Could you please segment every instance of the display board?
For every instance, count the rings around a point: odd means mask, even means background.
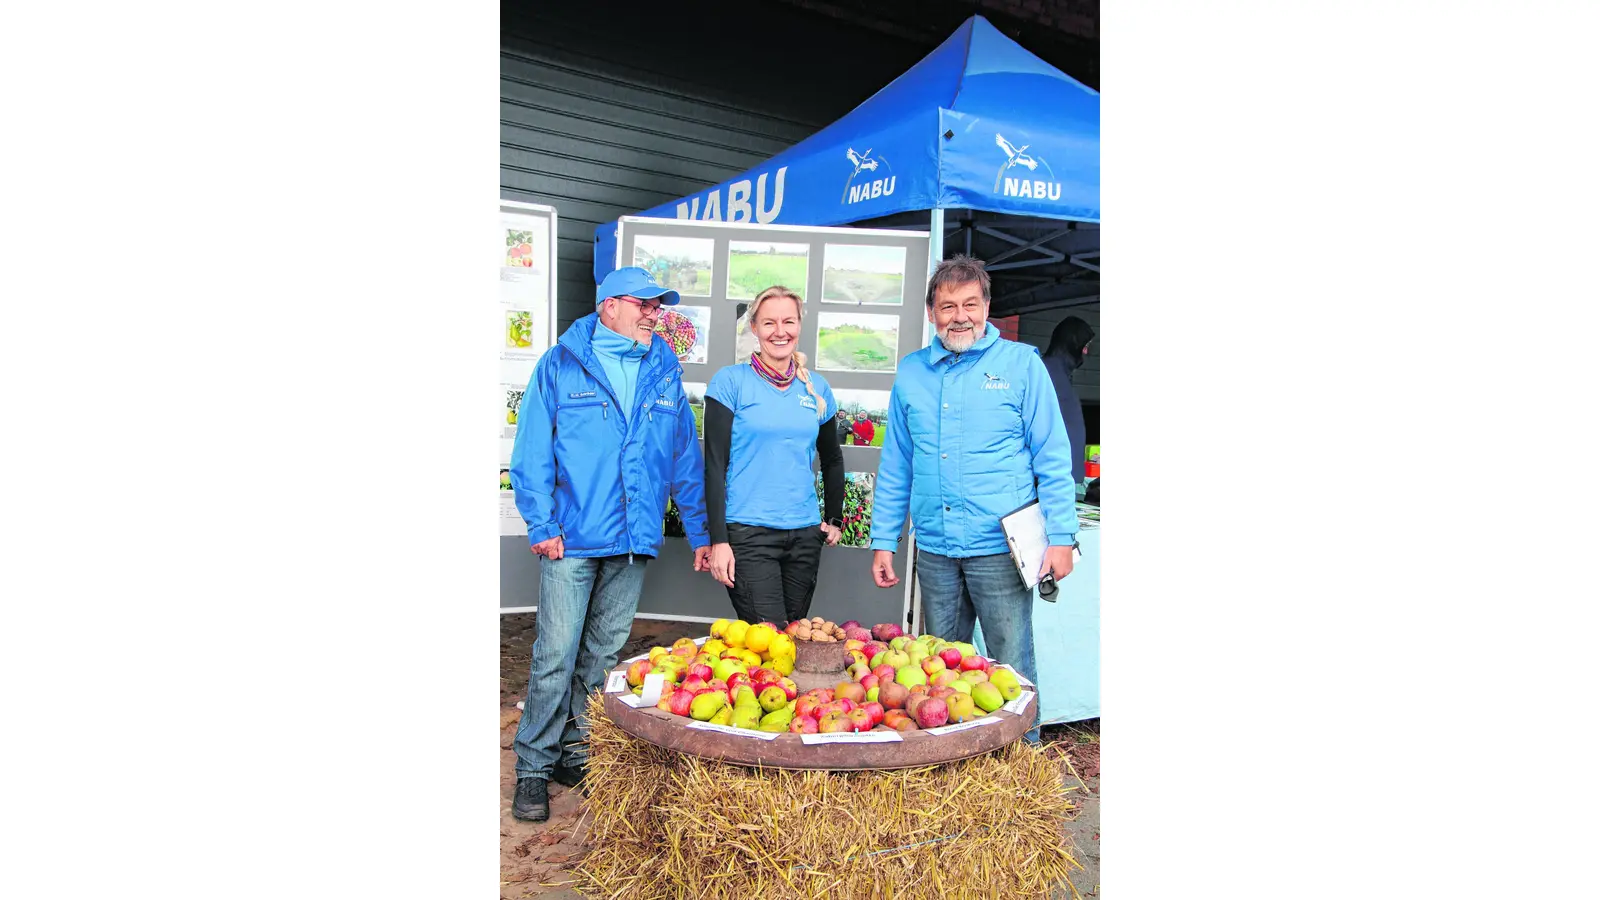
[[[906,595],[903,585],[884,591],[871,583],[868,541],[872,494],[884,437],[889,394],[900,359],[927,344],[925,301],[930,235],[920,231],[741,224],[649,218],[622,218],[618,231],[619,266],[638,265],[652,272],[659,282],[680,292],[681,303],[664,313],[659,331],[672,341],[684,368],[683,380],[692,397],[702,397],[713,375],[724,366],[746,364],[757,343],[744,327],[743,314],[750,300],[767,287],[780,283],[804,297],[805,314],[798,348],[832,388],[845,416],[837,417],[846,472],[845,536],[839,545],[823,551],[811,614],[834,619],[904,622]],[[639,614],[712,619],[732,614],[725,589],[703,573],[693,573],[687,542],[669,510],[666,547],[647,573]],[[896,570],[905,579],[908,552],[896,553]]]
[[[499,512],[502,558],[510,544],[527,556],[527,528],[516,508],[508,472],[516,428],[517,411],[536,363],[555,341],[556,252],[557,214],[554,207],[504,200],[500,202],[499,229],[501,243],[495,247],[500,271],[499,303],[495,316],[495,341],[499,359],[499,379],[496,408],[500,471]],[[518,583],[519,605],[536,605],[538,578],[529,587]],[[502,563],[502,607],[506,606],[507,568]]]

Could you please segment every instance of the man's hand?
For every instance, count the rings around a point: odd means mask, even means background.
[[[710,544],[708,569],[715,580],[729,588],[734,587],[734,555],[728,542]]]
[[[827,546],[833,546],[837,545],[842,535],[841,529],[825,522],[820,525],[821,532],[825,535]]]
[[[546,557],[552,560],[562,559],[564,555],[564,542],[562,536],[558,535],[531,546],[530,550],[533,554]]]
[[[872,572],[875,584],[881,588],[890,588],[898,584],[900,580],[893,568],[893,552],[884,550],[875,550],[873,554]]]
[[[1073,546],[1066,546],[1052,545],[1047,548],[1043,563],[1039,573],[1041,579],[1048,573],[1058,584],[1067,577],[1073,569]]]
[[[711,553],[711,548],[709,544],[694,550],[694,572],[705,572],[709,571],[709,560]]]

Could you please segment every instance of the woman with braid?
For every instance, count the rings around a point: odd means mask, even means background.
[[[841,535],[844,488],[843,462],[835,416],[839,408],[827,380],[805,368],[805,355],[797,351],[803,317],[803,301],[787,287],[774,286],[760,292],[748,308],[746,325],[760,345],[748,363],[726,366],[714,375],[706,391],[704,426],[707,515],[711,541],[710,572],[727,588],[737,616],[748,623],[769,622],[780,628],[809,614],[823,544],[836,545]],[[819,459],[823,477],[825,517],[819,514],[812,465]]]

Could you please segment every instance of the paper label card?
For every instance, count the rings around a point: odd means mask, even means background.
[[[625,704],[636,709],[646,706],[642,697],[634,695],[630,693],[623,693],[618,699]],[[655,704],[648,704],[652,706]]]
[[[942,726],[925,730],[926,734],[941,735],[983,726],[999,723],[999,719],[991,715],[986,717],[967,722]]]
[[[753,738],[770,741],[780,736],[780,732],[770,732],[756,731],[700,721],[696,720],[689,723],[686,727],[697,730],[706,730],[741,737]]]
[[[619,671],[614,671],[609,675],[605,689],[605,693],[616,693],[627,689],[626,676],[625,672]]]
[[[657,673],[650,673],[645,676],[641,698],[645,705],[654,706],[660,699],[665,682],[664,675]]]
[[[834,743],[869,743],[898,742],[902,741],[901,733],[894,731],[881,732],[873,731],[856,733],[844,732],[824,734],[801,734],[802,743],[806,745],[814,745]]]
[[[1001,708],[1008,712],[1021,716],[1035,696],[1035,693],[1031,691],[1025,691],[1014,699],[1005,703]]]

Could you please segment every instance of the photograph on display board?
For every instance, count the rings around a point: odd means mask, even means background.
[[[805,244],[730,241],[727,267],[728,273],[727,298],[751,300],[764,289],[775,285],[787,287],[804,300],[806,293],[808,270],[809,245]]]
[[[897,366],[899,320],[897,316],[854,313],[820,312],[818,316],[818,334],[816,368],[820,370],[893,373]]]
[[[906,252],[903,246],[836,245],[828,244],[824,250],[824,272],[821,298],[823,302],[856,305],[901,305],[903,300]]]
[[[890,392],[881,390],[847,389],[833,388],[839,407],[836,417],[840,445],[845,446],[873,447],[882,448],[885,436]]]
[[[501,438],[506,439],[515,439],[518,415],[522,398],[525,392],[525,387],[503,383],[501,387],[504,399],[504,423]]]
[[[536,336],[534,325],[535,315],[529,310],[507,310],[506,314],[505,347],[513,349],[529,349],[533,348]]]
[[[841,538],[836,546],[866,549],[870,546],[870,527],[872,514],[875,473],[867,472],[845,472],[845,499],[842,518],[843,523]],[[815,481],[820,514],[825,517],[822,476],[818,472]]]
[[[516,268],[536,268],[536,260],[546,253],[546,248],[535,243],[535,230],[506,229],[506,249],[504,266]]]
[[[684,381],[683,385],[684,393],[694,412],[697,437],[703,439],[703,435],[705,408],[705,395],[708,383]]]
[[[748,329],[746,316],[750,303],[740,303],[736,305],[735,334],[735,364],[747,364],[751,357],[755,353],[759,346],[757,339]]]
[[[655,333],[668,343],[680,362],[684,364],[703,364],[707,362],[709,332],[712,310],[707,307],[681,305],[663,307],[658,317]]]
[[[633,265],[643,268],[662,286],[678,291],[681,295],[709,296],[712,289],[714,239],[651,235],[638,235],[634,242]]]

